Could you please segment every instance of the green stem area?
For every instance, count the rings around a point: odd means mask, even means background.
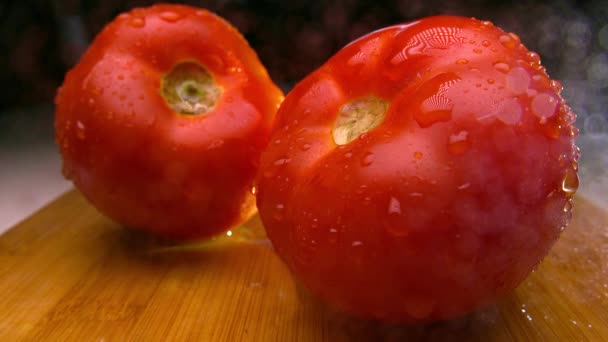
[[[171,109],[180,114],[185,115],[204,115],[211,111],[214,107],[221,95],[221,89],[215,82],[211,74],[206,68],[199,64],[194,62],[183,62],[173,67],[168,74],[164,76],[161,82],[161,94]]]
[[[339,110],[332,132],[334,142],[338,145],[343,145],[347,144],[362,134],[370,131],[378,126],[384,121],[389,104],[386,100],[371,95],[365,97],[356,99],[343,105]]]

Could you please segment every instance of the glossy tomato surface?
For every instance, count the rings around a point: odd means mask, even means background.
[[[98,35],[79,63],[68,73],[56,99],[56,138],[64,163],[64,173],[99,210],[124,225],[176,239],[198,239],[220,232],[248,218],[256,208],[251,191],[261,151],[267,142],[271,123],[283,96],[280,90],[273,84],[255,53],[236,29],[219,17],[207,11],[181,5],[158,5],[121,14]]]
[[[299,280],[316,295],[343,310],[361,317],[397,322],[445,319],[462,315],[514,289],[545,256],[571,218],[572,197],[578,185],[575,117],[560,95],[561,85],[547,76],[538,55],[526,49],[515,34],[509,34],[487,22],[461,17],[438,16],[379,30],[352,42],[302,81],[287,96],[279,110],[269,145],[263,154],[258,179],[258,207],[266,230],[278,253]]]

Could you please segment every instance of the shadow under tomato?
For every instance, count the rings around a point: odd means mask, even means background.
[[[335,341],[486,341],[492,338],[496,324],[500,318],[498,305],[489,305],[463,317],[445,321],[404,324],[386,323],[356,318],[331,308],[308,292],[300,283],[296,285],[300,303],[300,307],[294,315],[293,319],[310,325],[310,329],[324,330],[324,340]]]

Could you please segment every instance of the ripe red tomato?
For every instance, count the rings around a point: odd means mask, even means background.
[[[575,116],[560,96],[561,86],[549,78],[535,53],[527,51],[515,34],[509,34],[487,22],[458,17],[440,16],[378,30],[349,44],[301,82],[287,96],[279,110],[269,146],[263,153],[258,179],[258,208],[271,242],[293,273],[316,295],[351,314],[374,319],[402,322],[451,318],[466,313],[514,289],[546,255],[570,219],[572,197],[578,185]]]
[[[158,5],[121,14],[98,35],[79,63],[68,73],[56,99],[56,138],[64,163],[64,174],[103,213],[127,226],[176,239],[203,238],[222,231],[247,219],[255,211],[254,198],[251,191],[261,152],[267,142],[273,117],[283,97],[281,91],[273,84],[255,53],[236,29],[219,17],[205,10],[179,5]]]

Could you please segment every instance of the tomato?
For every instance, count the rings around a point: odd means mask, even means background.
[[[409,322],[444,319],[460,316],[513,290],[542,260],[570,220],[573,195],[578,185],[575,116],[560,96],[561,85],[548,77],[536,54],[527,50],[515,34],[509,34],[487,22],[461,17],[437,16],[379,30],[350,43],[293,88],[279,109],[269,145],[262,155],[257,186],[258,210],[274,248],[294,274],[312,293],[339,309],[360,317],[395,322]]]
[[[56,97],[56,138],[63,160],[64,173],[96,208],[108,216],[127,226],[175,239],[199,239],[218,233],[247,219],[255,210],[255,199],[251,192],[261,152],[268,140],[272,120],[283,97],[281,92],[272,82],[257,56],[237,30],[224,20],[205,10],[179,5],[158,5],[121,14],[104,28],[75,67],[69,71]]]

